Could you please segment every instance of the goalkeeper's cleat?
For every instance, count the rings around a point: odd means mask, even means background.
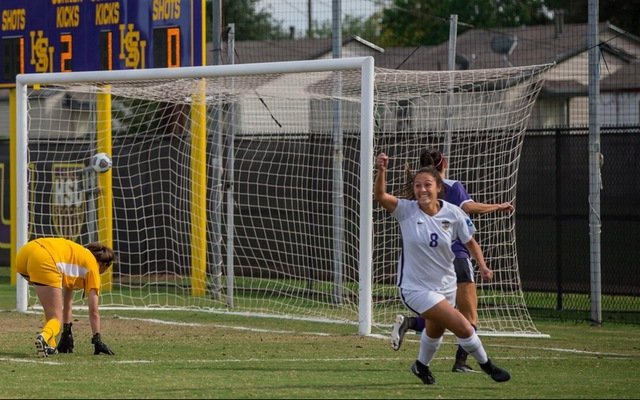
[[[54,355],[58,354],[58,352],[57,348],[51,347],[52,346],[47,346],[46,349],[47,355]]]
[[[424,384],[428,385],[435,384],[436,381],[431,372],[428,366],[426,366],[418,361],[416,361],[411,367],[411,372],[421,380]]]
[[[490,359],[485,363],[480,365],[483,371],[489,375],[494,381],[499,382],[505,382],[510,380],[510,374],[505,370],[499,367],[492,363]]]
[[[40,357],[46,358],[50,355],[57,354],[57,350],[54,348],[48,345],[42,334],[39,334],[36,338],[35,343],[37,355]]]
[[[391,346],[394,351],[398,351],[400,348],[403,341],[405,335],[409,327],[409,319],[400,314],[396,316],[395,324],[394,323],[390,337],[391,342]]]

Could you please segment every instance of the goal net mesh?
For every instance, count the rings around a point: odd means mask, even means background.
[[[28,237],[63,236],[83,244],[108,237],[119,258],[113,269],[103,275],[101,308],[188,309],[358,323],[361,171],[375,163],[360,163],[361,119],[361,72],[357,70],[277,74],[263,73],[211,77],[52,84],[28,88],[27,117],[29,174],[28,191]],[[375,70],[374,123],[374,154],[384,150],[391,158],[387,189],[400,196],[405,180],[405,164],[416,169],[420,151],[427,147],[440,147],[449,161],[448,178],[462,181],[474,200],[491,203],[512,201],[516,207],[518,165],[526,124],[548,66],[444,72]],[[517,263],[515,213],[473,216],[487,263],[495,274],[492,282],[478,281],[480,332],[500,334],[538,334],[524,303]],[[396,313],[406,313],[395,286],[397,262],[401,245],[395,221],[377,205],[373,204],[372,266],[372,331],[387,333]],[[90,156],[106,149],[113,159],[113,169],[103,175],[90,170]],[[37,299],[30,288],[29,306],[37,306]],[[111,204],[112,217],[102,211]]]

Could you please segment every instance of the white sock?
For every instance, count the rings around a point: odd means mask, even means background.
[[[488,357],[480,339],[478,335],[474,332],[470,337],[466,338],[456,338],[461,347],[477,360],[479,364],[484,364],[488,361]]]
[[[443,340],[443,337],[433,338],[427,337],[426,329],[422,331],[419,350],[418,359],[420,362],[427,366],[429,366]]]

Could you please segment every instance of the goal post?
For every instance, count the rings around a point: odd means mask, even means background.
[[[111,242],[118,257],[101,297],[101,309],[183,309],[348,323],[357,326],[360,335],[388,332],[396,313],[407,312],[398,297],[395,274],[400,244],[396,225],[373,201],[374,152],[385,151],[392,157],[388,188],[400,195],[406,162],[415,166],[419,152],[426,146],[448,146],[449,177],[463,181],[476,201],[515,201],[518,163],[526,124],[548,66],[462,71],[403,71],[375,68],[371,56],[339,59],[176,68],[18,75],[16,83],[17,95],[16,180],[17,194],[16,247],[41,236],[64,236],[84,244],[95,239]],[[496,278],[491,284],[479,284],[481,334],[539,335],[528,314],[519,279],[515,241],[515,214],[502,216],[493,214],[475,218],[479,241]],[[103,150],[112,156],[113,166],[108,174],[94,174],[85,166],[92,155]],[[39,305],[22,278],[18,276],[17,307],[20,312]]]
[[[98,185],[101,195],[97,197],[97,214],[95,219],[103,222],[98,226],[97,239],[102,243],[113,248],[113,206],[112,183],[112,171],[110,170],[98,175]],[[103,92],[96,95],[96,153],[103,152],[107,154],[112,154],[112,139],[111,135],[112,131],[111,120],[111,96],[108,87]],[[102,275],[101,284],[103,291],[109,291],[112,287],[112,270],[110,269]]]

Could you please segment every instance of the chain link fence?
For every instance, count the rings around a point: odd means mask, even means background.
[[[528,307],[533,311],[537,310],[547,315],[574,316],[587,316],[591,306],[590,291],[591,272],[590,268],[588,139],[588,128],[559,128],[547,130],[529,130],[525,138],[520,164],[516,205],[516,217],[518,257],[523,288],[526,295]],[[612,319],[640,322],[640,275],[635,273],[635,263],[640,257],[640,247],[635,243],[640,236],[640,192],[637,188],[640,183],[640,126],[601,128],[601,151],[603,155],[601,203],[601,267],[603,320]]]

